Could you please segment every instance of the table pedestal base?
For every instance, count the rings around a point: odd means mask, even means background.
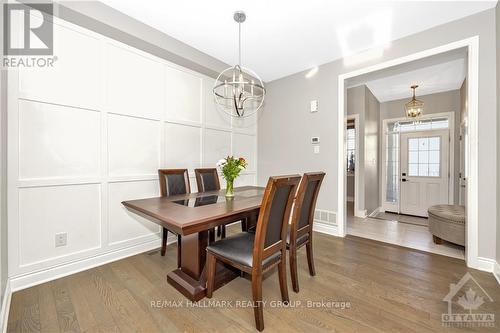
[[[195,279],[179,268],[167,274],[167,282],[185,296],[185,297],[194,302],[198,301],[206,297],[206,279],[204,273],[199,281]],[[218,262],[216,274],[215,289],[218,289],[235,278],[240,276],[240,271],[232,267],[227,266]]]

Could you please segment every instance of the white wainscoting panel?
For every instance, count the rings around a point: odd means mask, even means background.
[[[197,123],[201,123],[201,109],[202,105],[201,101],[202,87],[202,80],[201,76],[192,74],[190,72],[166,66],[165,74],[166,82],[164,93],[166,97],[166,118],[170,120],[176,120],[193,122]]]
[[[53,68],[28,69],[19,71],[19,97],[28,99],[86,108],[97,109],[101,102],[102,96],[102,41],[93,33],[89,31],[76,31],[68,27],[55,23],[54,28],[54,53],[57,57]]]
[[[162,122],[158,121],[119,115],[108,114],[108,136],[109,176],[137,175],[155,175],[160,165],[160,128]]]
[[[204,135],[204,146],[203,163],[205,167],[215,167],[216,163],[222,158],[226,157],[231,154],[231,132],[215,130],[211,129],[206,129]]]
[[[55,54],[59,59],[52,70],[9,70],[8,131],[8,194],[9,274],[17,290],[160,246],[161,227],[125,209],[121,203],[125,200],[159,196],[157,168],[189,168],[191,191],[197,192],[194,169],[200,167],[214,167],[218,160],[232,154],[247,158],[251,166],[236,180],[236,186],[256,185],[256,117],[239,120],[231,119],[213,104],[212,88],[214,79],[192,71],[56,18]],[[55,247],[55,235],[67,232],[67,245]],[[221,180],[221,187],[225,188],[225,181]]]
[[[63,177],[99,177],[100,135],[100,113],[95,111],[22,100],[19,101],[19,179]]]
[[[250,116],[241,118],[233,118],[232,125],[234,130],[238,132],[256,135],[257,131],[257,128],[258,114],[255,114]]]
[[[153,234],[159,234],[160,228],[158,225],[146,219],[141,217],[125,208],[120,202],[127,200],[154,197],[159,195],[159,188],[158,183],[155,179],[154,181],[120,182],[109,184],[109,245],[114,245],[125,241],[132,242],[140,240],[145,236],[149,236]]]
[[[124,46],[120,47],[114,44],[106,43],[106,60],[105,64],[106,76],[106,94],[107,108],[109,112],[131,115],[141,117],[156,119],[161,119],[164,106],[164,77],[163,72],[164,64],[138,52]]]
[[[200,127],[173,123],[164,123],[165,128],[164,132],[166,145],[165,150],[165,168],[187,168],[191,171],[195,168],[201,167],[201,133],[202,129]]]
[[[255,176],[255,174],[241,174],[235,181],[234,186],[244,186],[255,185],[256,181]]]
[[[231,129],[231,116],[219,109],[215,103],[214,96],[212,91],[214,83],[214,80],[211,78],[204,78],[203,81],[204,98],[205,114],[205,123],[207,127],[229,129]]]
[[[24,188],[19,191],[19,229],[21,237],[19,245],[20,265],[24,266],[43,261],[49,261],[59,257],[67,256],[74,253],[92,249],[99,247],[101,242],[100,231],[100,184],[85,184],[63,186]],[[67,233],[67,246],[55,247],[55,237],[56,233]]]
[[[256,171],[256,146],[257,142],[256,141],[256,137],[252,135],[233,133],[233,153],[235,157],[243,157],[247,160],[248,164],[247,169],[249,171]]]

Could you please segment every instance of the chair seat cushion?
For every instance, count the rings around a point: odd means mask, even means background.
[[[255,235],[254,233],[246,232],[236,234],[215,242],[211,244],[207,247],[207,251],[221,257],[228,259],[237,263],[251,268],[253,264],[253,251]],[[280,256],[280,252],[276,252],[276,253],[267,258],[263,262],[263,267],[277,260]]]

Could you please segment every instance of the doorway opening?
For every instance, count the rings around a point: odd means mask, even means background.
[[[406,230],[393,237],[400,239],[398,245],[402,245],[451,256],[465,258],[469,267],[479,267],[477,252],[477,164],[469,157],[477,151],[477,146],[473,143],[477,133],[477,91],[471,87],[477,88],[477,38],[471,38],[339,76],[339,106],[346,114],[339,114],[340,124],[344,124],[339,132],[339,147],[342,157],[339,161],[339,200],[338,232],[340,236],[358,233],[349,226],[350,216],[356,219],[391,220],[397,223],[387,227],[386,233],[399,229]],[[355,143],[360,152],[355,155],[355,172],[349,169],[351,157],[347,153],[349,143],[347,135],[349,131],[347,120],[353,115],[348,111],[349,89],[358,87],[365,84],[371,74],[371,81],[382,79],[386,68],[390,74],[400,74],[397,70],[406,65],[411,73],[432,57],[441,59],[459,53],[465,54],[464,63],[465,80],[453,90],[459,90],[462,95],[459,99],[465,99],[468,103],[468,113],[464,119],[460,105],[454,108],[446,108],[429,102],[422,118],[411,122],[404,117],[404,107],[400,109],[399,117],[387,117],[379,121],[377,149],[375,153],[366,150],[374,143],[363,142],[363,128],[355,128],[361,139]],[[464,231],[467,240],[465,250],[451,243],[451,248],[462,252],[460,256],[447,251],[434,251],[419,244],[401,244],[401,240],[409,239],[402,234],[414,234],[419,227],[425,226],[428,208],[433,204],[445,204],[467,206],[467,224]],[[378,182],[379,194],[367,196],[359,190],[363,183],[373,182],[373,178]],[[371,177],[362,168],[369,168],[370,164],[377,165],[377,177]],[[378,206],[369,206],[368,199],[377,197]],[[361,120],[362,127],[365,116],[355,112]],[[374,134],[365,128],[365,136]],[[354,195],[350,195],[347,191],[352,191],[354,182]],[[435,91],[436,95],[446,91]],[[377,233],[372,229],[366,233]],[[429,237],[432,242],[432,236],[429,232]],[[435,72],[436,76],[443,72]]]

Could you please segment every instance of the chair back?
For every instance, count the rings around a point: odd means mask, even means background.
[[[296,194],[292,217],[290,239],[292,243],[296,238],[312,230],[315,208],[317,199],[322,182],[325,176],[325,172],[312,172],[308,173],[305,173],[302,178]]]
[[[263,198],[257,223],[256,230],[253,253],[253,267],[261,267],[262,260],[285,248],[286,244],[287,229],[292,205],[295,193],[300,180],[300,175],[289,175],[287,176],[278,176],[269,178]]]
[[[190,187],[188,171],[187,169],[158,169],[160,188],[161,196],[171,196],[190,193],[191,192]]]
[[[195,169],[195,173],[198,190],[198,192],[203,192],[220,190],[220,184],[218,174],[216,168],[199,168]]]

